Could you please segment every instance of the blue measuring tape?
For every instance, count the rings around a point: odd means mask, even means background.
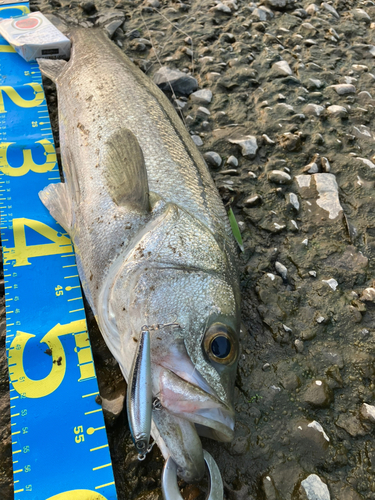
[[[24,61],[4,39],[0,36],[0,202],[6,312],[6,338],[10,383],[11,425],[15,500],[113,500],[117,499],[102,409],[94,400],[99,395],[74,252],[70,238],[50,215],[39,199],[38,192],[50,183],[58,183],[60,178],[49,117],[40,72],[36,63]],[[15,17],[29,12],[28,2],[0,7],[0,17]]]

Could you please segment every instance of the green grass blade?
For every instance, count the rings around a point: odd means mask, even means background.
[[[229,219],[231,226],[233,234],[242,252],[243,251],[244,251],[243,243],[241,233],[234,214],[232,210],[232,208],[230,208],[228,214]]]

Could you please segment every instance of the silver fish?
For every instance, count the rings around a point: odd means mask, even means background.
[[[74,243],[81,283],[104,338],[127,381],[137,345],[134,340],[143,325],[179,324],[153,330],[151,340],[152,394],[160,400],[161,410],[153,411],[151,433],[166,459],[171,456],[177,465],[178,474],[189,482],[203,477],[205,468],[202,446],[197,434],[228,442],[233,438],[234,418],[232,398],[239,347],[240,304],[239,281],[236,266],[236,248],[227,214],[203,159],[168,99],[100,30],[79,28],[71,33],[72,55],[70,61],[38,60],[43,73],[56,82],[59,106],[60,143],[65,183],[48,185],[39,195],[52,215],[69,233]]]

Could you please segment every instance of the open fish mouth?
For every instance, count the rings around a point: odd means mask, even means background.
[[[159,399],[162,406],[175,415],[185,419],[196,425],[198,430],[206,436],[219,441],[227,442],[233,440],[234,426],[234,411],[226,406],[213,395],[182,377],[163,367],[160,367],[159,376]]]

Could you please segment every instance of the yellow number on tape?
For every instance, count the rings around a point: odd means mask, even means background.
[[[37,164],[33,161],[31,149],[23,149],[23,155],[24,163],[19,167],[13,167],[8,163],[7,156],[7,151],[9,146],[16,143],[11,142],[7,143],[0,143],[0,170],[3,174],[14,177],[18,177],[27,174],[30,170],[36,173],[44,173],[52,170],[56,165],[57,160],[54,146],[48,139],[42,139],[34,144],[40,144],[43,146],[45,153],[45,162],[42,164]]]
[[[55,495],[45,500],[108,500],[104,496],[96,492],[89,490],[72,490],[66,492]]]
[[[40,105],[45,99],[44,93],[43,89],[41,85],[35,82],[31,83],[24,84],[24,86],[28,86],[32,87],[34,91],[34,95],[33,99],[25,100],[27,99],[22,98],[14,88],[10,86],[0,86],[0,113],[6,113],[4,102],[3,93],[4,91],[13,102],[15,104],[20,107],[27,108],[36,107]]]
[[[13,219],[14,248],[9,248],[3,247],[3,256],[5,265],[12,260],[16,260],[14,267],[30,265],[29,258],[59,254],[69,253],[73,251],[73,247],[71,241],[68,237],[61,235],[56,231],[42,222],[30,219],[23,218]],[[53,242],[49,243],[36,245],[27,245],[25,231],[25,225]]]
[[[19,394],[23,394],[28,398],[39,398],[44,397],[54,392],[60,385],[64,379],[66,368],[66,358],[64,348],[59,338],[60,336],[77,333],[87,329],[85,319],[79,320],[63,325],[59,324],[54,327],[39,341],[48,345],[52,353],[51,365],[51,371],[45,378],[37,380],[30,379],[25,373],[23,365],[23,358],[26,345],[29,340],[36,336],[29,333],[18,331],[16,336],[12,342],[9,351],[9,363],[10,379],[14,388]]]

